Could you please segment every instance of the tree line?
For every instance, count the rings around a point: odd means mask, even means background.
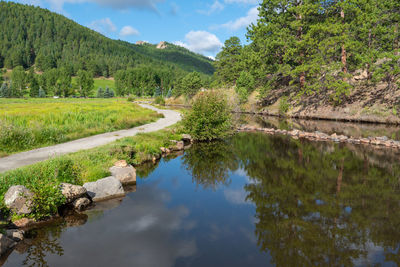
[[[40,74],[36,74],[32,67],[27,73],[21,65],[12,70],[10,78],[5,78],[0,74],[0,97],[7,98],[14,98],[23,97],[28,95],[31,97],[37,97],[56,96],[65,97],[76,96],[87,97],[93,95],[94,83],[93,75],[91,72],[83,70],[79,70],[76,77],[76,83],[72,83],[72,75],[66,68],[55,69],[51,69]]]
[[[262,98],[267,95],[273,90],[284,88],[288,89],[289,94],[293,93],[297,95],[311,95],[319,93],[330,94],[335,101],[339,101],[349,93],[354,84],[351,81],[354,76],[364,72],[366,77],[366,84],[371,85],[381,82],[387,83],[389,90],[395,89],[400,76],[400,0],[264,0],[259,7],[259,17],[257,22],[249,26],[247,34],[249,44],[242,45],[239,38],[232,37],[226,41],[222,50],[217,56],[215,64],[218,84],[235,85],[241,76],[248,82],[242,87],[259,87]],[[254,79],[254,85],[248,86]],[[244,76],[251,76],[250,80]]]

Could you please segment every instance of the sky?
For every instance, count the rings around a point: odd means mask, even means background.
[[[185,47],[192,51],[213,58],[220,50],[225,40],[232,36],[240,37],[242,43],[246,43],[246,28],[252,23],[256,22],[258,15],[258,6],[259,0],[208,0],[204,1],[172,0],[17,0],[16,2],[40,6],[63,15],[80,24],[95,30],[112,39],[119,39],[133,43],[140,40],[155,44],[161,41],[165,41]]]

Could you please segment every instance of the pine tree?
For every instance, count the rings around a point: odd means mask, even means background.
[[[19,66],[15,68],[14,68],[11,74],[12,86],[12,96],[18,97],[22,97],[24,94],[26,90],[27,82],[27,76],[23,67]]]
[[[97,93],[97,98],[105,98],[105,93],[102,87],[99,87]]]
[[[223,82],[230,85],[234,84],[240,72],[240,57],[242,50],[242,46],[239,37],[232,37],[225,41],[224,46],[221,51],[217,54],[215,64],[216,70],[218,74],[221,78]]]
[[[81,96],[86,97],[88,97],[91,93],[93,89],[94,80],[93,79],[93,75],[89,72],[84,70],[80,70],[79,72],[78,70],[78,79],[77,79],[80,92]]]
[[[40,87],[38,95],[39,98],[45,98],[46,96],[46,94],[44,90]]]

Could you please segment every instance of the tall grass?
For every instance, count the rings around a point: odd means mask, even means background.
[[[121,129],[125,129],[148,123],[155,120],[161,116],[155,112],[125,101],[125,99],[31,99],[27,100],[19,99],[0,99],[0,156],[4,156],[8,154],[31,149],[64,142],[97,134]]]

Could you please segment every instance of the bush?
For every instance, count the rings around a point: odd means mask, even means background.
[[[236,82],[236,93],[238,94],[240,102],[242,103],[246,102],[251,91],[253,91],[255,82],[253,77],[250,73],[243,71],[242,70],[239,77]]]
[[[129,95],[127,99],[128,102],[132,102],[135,101],[135,97],[131,95]]]
[[[225,137],[229,134],[231,127],[231,113],[225,96],[217,91],[208,91],[200,93],[194,98],[192,108],[188,113],[184,115],[183,122],[185,129],[195,140],[204,141],[208,141]]]
[[[280,100],[279,105],[279,110],[280,114],[286,114],[289,109],[288,97],[287,96],[283,96]]]
[[[157,96],[154,101],[154,103],[160,105],[164,106],[165,105],[165,101],[163,97],[161,96]]]

